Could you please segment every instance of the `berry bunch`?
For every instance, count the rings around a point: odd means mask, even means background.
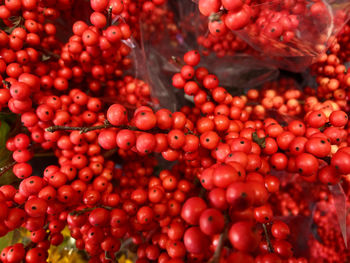
[[[135,48],[146,38],[153,43],[160,39],[149,39],[156,31],[169,32],[173,41],[179,30],[174,22],[175,16],[164,0],[141,1],[127,0],[90,0],[89,6],[79,1],[64,1],[6,0],[0,7],[0,67],[1,77],[0,100],[1,114],[17,114],[22,123],[19,131],[5,141],[6,150],[11,153],[11,164],[0,169],[11,169],[18,182],[0,186],[0,237],[20,227],[30,231],[29,241],[6,246],[1,252],[0,259],[3,263],[46,262],[49,248],[64,243],[63,230],[68,229],[77,249],[84,251],[91,262],[114,262],[129,251],[136,252],[137,263],[226,262],[264,263],[311,262],[315,254],[331,262],[340,262],[348,257],[340,235],[329,224],[335,225],[334,214],[323,214],[334,199],[327,186],[345,187],[345,194],[349,195],[350,154],[348,113],[349,77],[345,66],[348,61],[349,26],[347,25],[331,45],[329,52],[321,55],[311,69],[318,87],[300,86],[292,79],[284,77],[236,96],[220,85],[220,76],[211,73],[211,69],[200,65],[203,54],[196,50],[187,51],[181,59],[176,59],[182,66],[169,82],[178,93],[189,97],[193,101],[173,112],[161,107],[146,79],[132,71]],[[260,44],[267,38],[282,42],[293,42],[298,36],[296,32],[304,17],[325,15],[324,3],[316,2],[309,7],[305,1],[284,1],[280,11],[273,12],[262,2],[243,2],[235,0],[199,0],[200,13],[210,17],[208,37],[197,39],[205,47],[224,57],[234,51],[251,52],[245,43],[228,30],[244,29],[253,32]],[[288,216],[312,217],[316,230],[313,237],[306,237],[310,246],[310,256],[297,250],[296,229]],[[33,158],[38,150],[55,155],[57,161],[38,171],[32,166]],[[62,24],[71,31],[70,35],[59,35]],[[341,24],[347,18],[340,11],[335,22]],[[318,202],[318,208],[313,212],[310,202]],[[324,45],[315,45],[318,51],[324,51]],[[81,15],[76,9],[82,5]],[[90,17],[81,17],[86,11]]]

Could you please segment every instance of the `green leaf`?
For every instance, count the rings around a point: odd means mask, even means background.
[[[10,130],[7,134],[6,141],[9,137],[13,137],[19,133],[20,133],[23,128],[21,123],[21,119],[20,115],[15,114],[11,112],[0,112],[0,123],[5,122],[10,126]],[[0,125],[0,131],[1,129],[1,123]],[[1,149],[1,144],[0,147]]]
[[[26,247],[30,241],[30,239],[28,235],[30,233],[24,228],[20,227],[8,233],[4,236],[0,238],[0,253],[2,249],[10,245],[12,245],[16,243],[23,243]]]
[[[255,143],[257,143],[263,150],[266,146],[265,136],[264,138],[259,138],[257,132],[253,132],[252,134],[252,138]]]
[[[19,180],[18,179],[13,173],[12,168],[14,161],[13,161],[11,152],[9,151],[4,147],[0,149],[0,186],[10,184],[12,184]]]
[[[10,245],[12,245],[14,235],[14,231],[12,231],[8,233],[4,236],[0,238],[0,251],[1,251],[6,247]]]
[[[9,81],[3,80],[2,79],[2,83],[8,90],[11,86],[11,83]]]
[[[6,141],[7,141],[10,130],[10,125],[5,121],[1,119],[0,120],[0,148],[1,148],[5,147]]]
[[[13,173],[12,168],[14,162],[12,158],[12,153],[6,149],[6,142],[9,137],[16,135],[19,131],[21,126],[20,124],[20,120],[18,115],[12,113],[0,112],[0,185],[12,184],[19,180],[17,178]]]
[[[11,168],[5,172],[1,175],[0,176],[0,186],[7,185],[13,185],[17,184],[18,185],[19,180],[13,173],[12,168]]]

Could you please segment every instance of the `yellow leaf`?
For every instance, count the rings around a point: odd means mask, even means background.
[[[121,256],[118,260],[118,263],[125,263],[125,255],[124,254],[122,255]]]

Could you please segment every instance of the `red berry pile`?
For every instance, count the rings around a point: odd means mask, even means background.
[[[83,251],[90,262],[116,262],[122,254],[135,253],[137,263],[157,262],[162,263],[200,262],[221,263],[276,263],[345,262],[350,256],[343,239],[345,231],[337,228],[344,223],[338,214],[347,212],[336,203],[350,196],[350,157],[349,114],[350,76],[347,70],[349,60],[350,26],[346,25],[329,43],[321,31],[328,25],[326,5],[321,1],[285,0],[273,12],[270,7],[275,3],[264,1],[218,0],[199,0],[199,12],[208,17],[208,34],[194,38],[205,50],[186,50],[182,57],[170,56],[164,61],[174,60],[178,70],[167,80],[168,92],[188,99],[171,112],[156,96],[157,85],[136,66],[146,59],[144,45],[164,43],[163,35],[168,35],[171,47],[179,48],[181,29],[176,20],[178,14],[166,0],[70,0],[6,0],[0,3],[0,125],[0,134],[9,162],[0,167],[0,176],[12,172],[14,182],[0,185],[0,237],[23,227],[30,232],[28,241],[8,245],[0,252],[0,261],[5,263],[46,262],[50,248],[65,243],[63,230],[68,229],[77,249]],[[301,24],[315,34],[311,21],[322,20],[319,26],[323,43],[314,42],[314,62],[305,74],[308,80],[302,83],[288,73],[257,88],[247,88],[235,95],[219,81],[224,76],[213,74],[214,65],[202,66],[202,60],[213,50],[218,57],[231,57],[237,52],[248,54],[259,53],[232,30],[244,30],[266,54],[275,48],[268,41],[295,45],[293,50],[284,49],[291,56],[299,49]],[[334,26],[339,27],[347,21],[347,9],[334,12]],[[49,154],[55,158],[43,169],[38,169],[39,157]],[[11,123],[6,118],[16,119],[11,131],[3,132]],[[137,54],[144,51],[142,60]]]

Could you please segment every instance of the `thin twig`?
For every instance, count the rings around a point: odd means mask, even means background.
[[[134,126],[125,125],[115,126],[107,122],[105,124],[101,125],[87,127],[83,127],[63,126],[59,125],[51,126],[45,129],[45,131],[50,132],[54,132],[59,130],[68,131],[72,131],[77,130],[75,131],[80,131],[80,133],[85,133],[91,131],[104,129],[113,127],[115,128],[124,129],[128,129],[134,131],[146,132],[151,133],[166,133],[166,134],[170,131],[166,130],[162,130],[158,128],[154,128],[149,130],[141,130]]]
[[[216,263],[220,262],[220,257],[225,243],[228,235],[229,224],[230,220],[228,215],[225,213],[224,217],[225,219],[225,226],[224,230],[220,235],[218,242],[218,244],[214,253],[210,260],[209,259],[208,263]]]
[[[212,22],[216,21],[220,21],[222,16],[223,15],[227,13],[227,10],[223,9],[221,10],[220,11],[216,13],[212,13],[208,18],[209,21]]]
[[[3,85],[8,89],[11,87],[11,83],[9,81],[3,80],[2,81]]]
[[[118,150],[118,148],[113,149],[109,150],[104,153],[103,152],[103,157],[106,159],[110,157],[115,154]]]
[[[76,130],[81,132],[79,133],[84,133],[95,130],[99,130],[107,128],[114,127],[114,126],[108,123],[108,124],[99,125],[95,126],[85,127],[81,127],[63,126],[59,125],[51,126],[45,129],[46,131],[50,132],[54,132],[60,130],[72,131]]]
[[[171,56],[171,59],[176,65],[181,67],[185,65],[183,61],[181,61],[178,57],[174,56]]]
[[[52,152],[45,152],[41,153],[38,153],[34,154],[33,158],[46,157],[54,156],[56,155]]]
[[[262,224],[264,231],[266,240],[268,247],[269,252],[272,253],[274,252],[274,250],[268,234],[267,228],[265,223]]]
[[[39,52],[40,51],[46,55],[50,58],[54,58],[56,60],[60,59],[60,55],[57,54],[49,50],[41,48],[39,48]]]
[[[212,257],[208,262],[209,263],[218,263],[220,260],[221,253],[224,246],[225,240],[226,242],[228,232],[228,228],[226,227],[223,233],[222,232],[219,238],[218,244],[214,253]]]
[[[107,16],[107,25],[108,27],[112,25],[112,11],[113,7],[111,6],[109,6]]]
[[[85,209],[71,211],[69,214],[72,215],[81,215],[85,213],[90,212],[97,208],[102,208],[106,209],[110,211],[114,209],[112,207],[104,206],[96,206],[98,207],[87,208],[83,208]]]

